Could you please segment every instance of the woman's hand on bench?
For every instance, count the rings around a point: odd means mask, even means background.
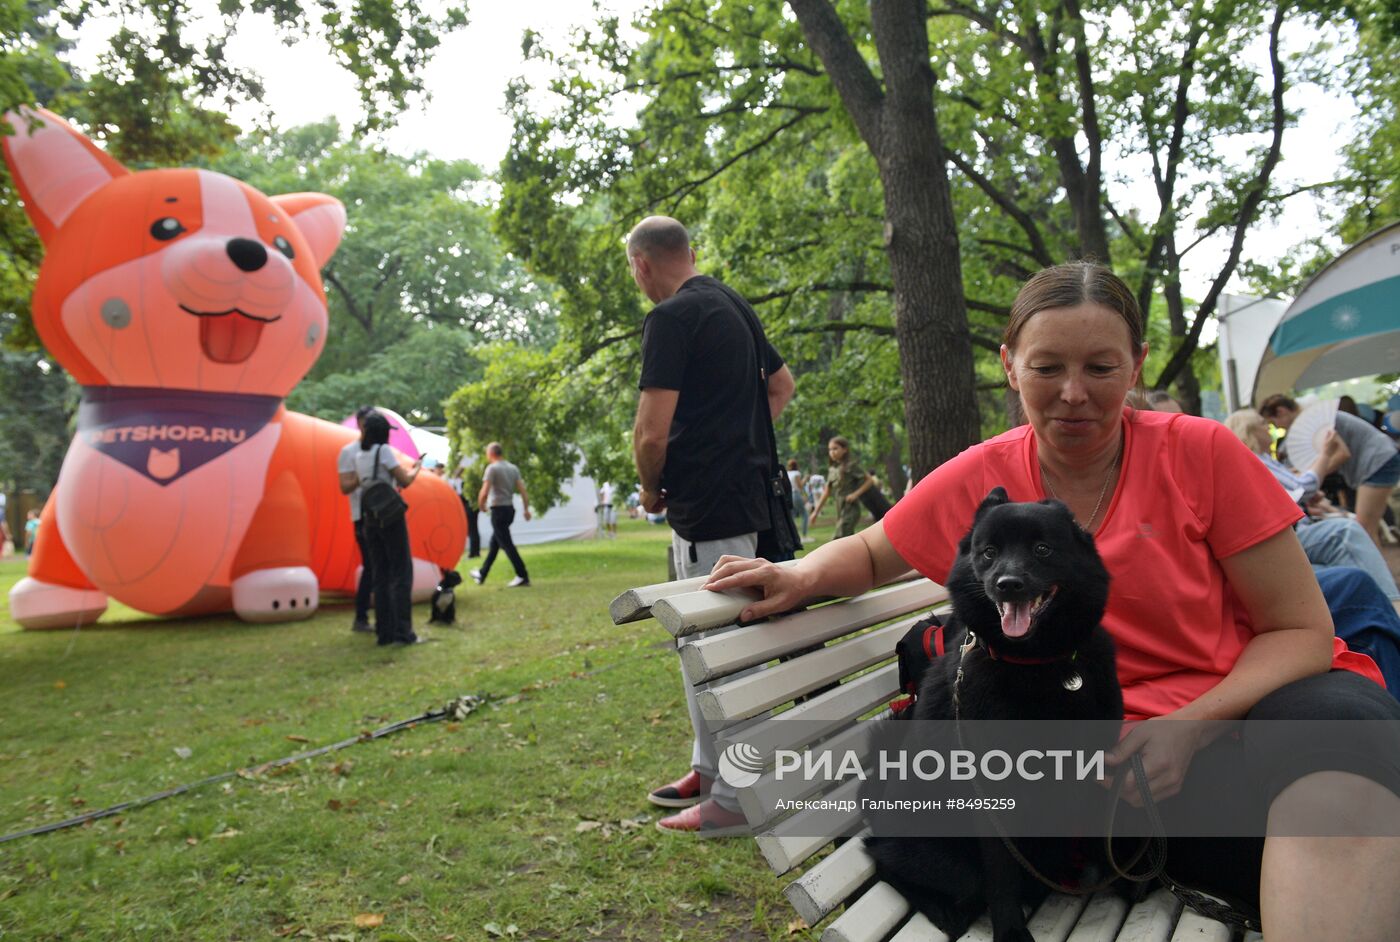
[[[763,592],[763,599],[746,607],[740,615],[740,620],[746,622],[754,621],[773,613],[794,609],[814,594],[807,578],[797,566],[778,566],[766,560],[726,555],[720,558],[703,589],[717,591],[758,588]]]

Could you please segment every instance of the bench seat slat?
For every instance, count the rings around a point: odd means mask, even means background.
[[[1074,928],[1088,901],[1086,897],[1069,895],[1061,893],[1051,893],[1027,922],[1027,928],[1037,942],[1065,942]]]
[[[877,882],[839,917],[830,924],[821,935],[821,942],[882,942],[909,912],[909,905],[899,892],[884,882]]]
[[[1117,937],[1116,942],[1168,942],[1182,908],[1181,902],[1167,888],[1160,888],[1132,907]]]
[[[781,655],[811,647],[917,610],[927,609],[947,599],[946,589],[925,580],[880,589],[843,602],[811,609],[763,623],[740,627],[681,645],[680,654],[688,678],[694,683],[700,683],[769,661]]]
[[[875,862],[865,851],[862,837],[869,832],[864,830],[860,835],[847,841],[785,888],[784,894],[799,916],[810,926],[815,926],[875,874]]]
[[[922,913],[916,912],[891,940],[891,942],[950,942],[949,937],[935,926]]]
[[[1187,908],[1182,911],[1174,932],[1171,937],[1171,942],[1230,942],[1232,933],[1230,928],[1223,923],[1213,920]]]
[[[848,675],[893,657],[896,643],[919,618],[910,617],[863,635],[803,656],[698,692],[697,699],[705,719],[712,723],[727,725],[756,715]]]
[[[1101,891],[1093,896],[1068,938],[1067,942],[1114,942],[1118,935],[1128,912],[1128,902],[1115,892]]]
[[[718,736],[721,749],[736,741],[742,741],[766,755],[771,755],[779,749],[797,749],[850,723],[898,695],[898,664],[891,664],[856,678],[777,715],[765,718],[739,735],[729,728]]]

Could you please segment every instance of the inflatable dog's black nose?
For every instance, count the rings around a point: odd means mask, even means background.
[[[229,241],[227,245],[227,253],[236,266],[244,272],[253,272],[259,270],[266,264],[268,256],[265,248],[261,243],[243,238],[236,238]]]
[[[1024,591],[1024,582],[1019,578],[1009,575],[998,577],[996,584],[999,591],[1006,593],[1019,593]]]

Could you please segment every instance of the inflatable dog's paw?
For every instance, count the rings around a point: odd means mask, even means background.
[[[243,620],[253,622],[283,622],[308,618],[316,612],[319,604],[319,589],[317,579],[312,570],[306,567],[280,567],[253,571],[234,580],[232,584],[232,597],[234,612]]]
[[[417,558],[412,558],[412,580],[411,597],[414,604],[431,599],[441,576],[441,569],[432,562]]]
[[[9,596],[10,612],[15,621],[27,629],[70,628],[89,624],[95,621],[107,610],[108,596],[99,590],[75,588],[47,583],[31,577],[24,577],[12,588]]]

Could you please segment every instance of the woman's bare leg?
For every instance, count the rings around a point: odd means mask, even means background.
[[[1379,528],[1380,522],[1384,514],[1388,499],[1393,488],[1388,486],[1372,486],[1363,484],[1357,488],[1356,511],[1357,522],[1366,530],[1376,544],[1380,547]]]

